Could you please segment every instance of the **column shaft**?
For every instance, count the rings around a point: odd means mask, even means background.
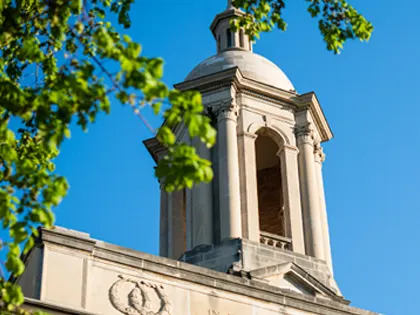
[[[323,244],[323,237],[322,226],[320,218],[318,191],[316,176],[314,154],[314,146],[313,142],[312,131],[309,124],[308,125],[297,128],[296,132],[299,151],[299,167],[301,194],[303,212],[305,235],[306,254],[320,259],[325,260]]]
[[[329,267],[332,275],[333,273],[332,256],[331,252],[330,237],[328,223],[328,219],[326,207],[325,193],[324,188],[322,170],[322,164],[325,159],[325,156],[322,151],[322,148],[319,146],[315,152],[315,159],[316,163],[315,164],[316,169],[318,192],[320,209],[321,225],[322,223],[323,240],[325,259]]]
[[[239,181],[238,151],[237,136],[237,130],[236,114],[232,108],[221,108],[218,113],[218,144],[219,148],[218,152],[219,156],[219,190],[221,234],[221,240],[228,238],[237,238],[242,237],[240,200]]]

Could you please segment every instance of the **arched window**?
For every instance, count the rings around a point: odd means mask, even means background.
[[[239,34],[240,46],[242,48],[244,48],[244,33],[243,29],[241,29]]]
[[[281,236],[286,236],[285,232],[284,203],[283,199],[281,169],[279,157],[276,155],[280,148],[268,135],[260,134],[255,141],[258,195],[259,221],[260,231]]]
[[[230,29],[227,29],[226,33],[227,39],[227,45],[228,49],[230,47],[232,47],[232,31],[231,33]]]

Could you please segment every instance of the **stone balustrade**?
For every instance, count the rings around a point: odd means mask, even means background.
[[[292,239],[274,234],[263,231],[260,231],[260,243],[271,246],[277,248],[285,249],[290,250],[292,249]]]

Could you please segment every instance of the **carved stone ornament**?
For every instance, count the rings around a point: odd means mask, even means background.
[[[295,127],[294,132],[297,137],[306,137],[308,136],[313,137],[313,131],[314,131],[311,123],[307,123],[307,124]]]
[[[320,162],[324,162],[326,157],[326,156],[323,151],[323,149],[320,143],[316,143],[314,146],[314,153],[317,161],[318,159]]]
[[[144,281],[139,281],[120,275],[118,280],[109,288],[109,299],[114,308],[120,312],[127,315],[172,315],[172,306],[164,290],[163,286]],[[160,302],[160,306],[152,305],[151,294],[156,294]],[[124,296],[123,291],[123,287],[128,286],[133,287],[128,296]],[[158,309],[156,312],[151,309]]]
[[[224,106],[222,107],[217,109],[217,117],[218,121],[224,120],[227,119],[234,120],[236,123],[238,113],[237,110],[236,106]]]

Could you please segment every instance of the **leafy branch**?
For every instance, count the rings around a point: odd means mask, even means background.
[[[345,0],[304,0],[308,5],[308,11],[312,17],[318,19],[318,26],[327,48],[337,54],[343,49],[343,44],[350,39],[358,39],[361,41],[368,41],[373,31],[373,25],[351,5]],[[232,25],[233,29],[244,28],[246,33],[254,40],[260,33],[270,31],[277,27],[280,30],[285,31],[287,27],[287,23],[283,18],[283,12],[286,6],[286,0],[233,0],[233,5],[238,8],[242,8],[246,14],[239,18],[232,21]]]
[[[202,115],[203,107],[200,95],[196,92],[182,92],[169,88],[162,82],[163,62],[160,58],[148,58],[141,55],[141,46],[126,35],[122,35],[109,23],[110,15],[115,15],[121,27],[127,28],[131,25],[128,13],[133,0],[94,0],[90,1],[70,0],[40,1],[26,0],[16,1],[6,0],[0,2],[0,219],[3,229],[9,232],[10,241],[2,242],[2,249],[7,251],[6,268],[13,277],[18,277],[24,272],[24,264],[20,256],[27,253],[34,245],[39,226],[50,227],[54,224],[53,208],[59,205],[69,186],[65,178],[56,174],[54,161],[64,140],[70,138],[73,121],[85,131],[95,120],[99,112],[110,113],[112,100],[129,105],[167,150],[167,155],[157,167],[156,174],[164,183],[167,190],[181,189],[212,178],[211,163],[198,156],[194,148],[176,141],[173,129],[180,123],[187,128],[191,137],[199,137],[208,147],[215,143],[215,130],[211,127],[209,118]],[[20,306],[24,298],[19,286],[2,278],[0,282],[1,306],[2,312],[26,313]],[[140,110],[145,106],[151,106],[157,116],[162,114],[166,123],[156,132],[143,116]],[[116,73],[110,73],[108,64],[117,69]],[[171,105],[163,109],[163,103]]]

